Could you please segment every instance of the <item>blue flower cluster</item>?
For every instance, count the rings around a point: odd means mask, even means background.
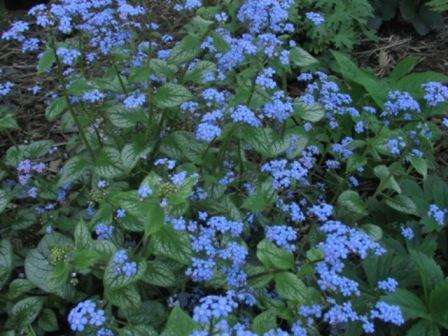
[[[424,98],[428,106],[432,107],[436,107],[438,105],[447,101],[448,99],[448,86],[442,84],[438,82],[429,82],[425,84],[424,83],[423,88],[425,92]]]
[[[169,219],[176,230],[186,230],[190,235],[191,246],[195,254],[192,260],[192,264],[187,270],[186,274],[190,276],[194,281],[204,281],[211,280],[218,272],[227,275],[227,283],[230,288],[240,288],[245,286],[246,282],[246,274],[243,269],[248,253],[247,248],[242,244],[238,242],[243,230],[243,223],[229,220],[224,217],[220,216],[209,217],[207,213],[201,212],[198,217],[198,221],[191,220],[187,223],[182,219]]]
[[[90,300],[86,300],[77,304],[70,312],[68,316],[68,322],[72,331],[81,332],[85,330],[89,326],[96,327],[100,327],[105,323],[106,319],[105,313],[103,309],[98,308],[94,302]]]
[[[447,212],[446,210],[443,210],[439,208],[436,204],[432,204],[429,206],[428,215],[429,217],[435,220],[438,224],[438,225],[443,226],[445,223],[445,216]]]
[[[124,276],[129,278],[133,276],[137,273],[138,268],[136,262],[133,262],[129,261],[128,253],[124,250],[118,250],[114,255],[113,257],[114,269],[116,275],[124,275]]]
[[[314,165],[317,154],[319,154],[319,150],[313,146],[309,146],[302,152],[302,156],[297,160],[290,162],[285,159],[271,161],[262,165],[261,172],[268,173],[273,177],[273,187],[276,189],[287,189],[295,182],[299,182],[306,184],[306,180],[309,171]]]
[[[382,290],[388,293],[392,293],[395,292],[398,286],[398,282],[395,279],[391,278],[387,278],[387,279],[379,281],[377,287],[378,285],[378,289]]]
[[[293,228],[288,226],[282,225],[278,225],[276,226],[270,226],[266,228],[266,239],[273,242],[278,246],[288,251],[292,252],[296,250],[295,242],[297,239],[297,234]]]

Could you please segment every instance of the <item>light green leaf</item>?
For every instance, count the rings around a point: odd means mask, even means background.
[[[429,318],[427,310],[424,304],[418,296],[407,290],[403,289],[397,289],[397,291],[382,298],[388,303],[398,305],[402,310],[404,314],[406,319],[421,318]]]
[[[13,255],[11,243],[7,240],[1,240],[0,243],[0,290],[4,286],[8,279],[11,273],[12,269],[12,263]]]
[[[393,198],[390,198],[385,201],[388,206],[396,210],[397,211],[407,214],[414,215],[418,216],[418,214],[415,204],[412,200],[412,199],[407,196],[403,195],[397,195]]]
[[[354,215],[358,219],[363,217],[367,215],[367,211],[366,206],[359,194],[356,191],[348,190],[339,195],[337,203],[340,208],[344,213],[348,213]]]
[[[176,281],[176,275],[172,271],[168,264],[166,264],[160,261],[148,261],[147,266],[145,273],[142,277],[142,281],[152,285],[163,287],[170,287],[175,285]]]
[[[46,108],[45,113],[46,118],[50,121],[53,121],[65,111],[68,107],[66,99],[63,97],[59,97],[52,101],[50,105]]]
[[[172,108],[177,107],[184,102],[191,100],[193,97],[189,90],[183,86],[176,84],[168,83],[160,87],[154,97],[155,104],[160,108]]]
[[[311,106],[309,106],[297,100],[294,104],[294,110],[297,115],[304,120],[316,123],[317,122],[324,118],[325,114],[325,110],[323,106],[322,105],[318,103],[314,104]]]
[[[286,270],[294,268],[294,257],[292,253],[278,247],[272,243],[266,240],[262,240],[257,246],[257,252],[256,252],[258,259],[262,262],[264,266],[270,269],[275,269]]]
[[[165,329],[161,335],[162,336],[189,336],[194,330],[198,328],[197,322],[192,321],[194,320],[179,307],[175,307],[171,312],[168,319]]]
[[[275,282],[277,291],[280,296],[288,300],[296,301],[301,304],[306,303],[308,291],[306,286],[295,274],[288,272],[283,272],[274,275]]]

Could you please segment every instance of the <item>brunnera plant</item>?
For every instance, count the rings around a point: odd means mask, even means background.
[[[448,324],[444,298],[448,291],[441,263],[447,258],[443,237],[448,205],[448,187],[438,176],[437,147],[446,146],[446,76],[431,72],[410,74],[416,60],[404,60],[387,79],[378,79],[335,51],[333,68],[344,80],[332,75],[294,40],[297,3],[289,0],[261,0],[201,2],[192,0],[172,4],[173,11],[186,23],[174,37],[163,32],[144,2],[101,0],[61,1],[32,8],[29,21],[15,22],[1,37],[18,43],[24,51],[38,54],[37,71],[54,79],[46,117],[68,139],[61,144],[51,139],[12,145],[3,156],[1,168],[0,211],[2,239],[0,245],[0,313],[4,335],[78,334],[83,335],[246,335],[289,335],[436,334]],[[11,109],[1,110],[0,129],[6,136],[19,126]],[[0,92],[6,107],[14,83],[3,83]],[[315,12],[303,13],[313,25],[320,25],[325,18]],[[36,28],[44,29],[45,41],[28,36]]]

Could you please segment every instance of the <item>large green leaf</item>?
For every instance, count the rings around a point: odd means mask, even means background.
[[[429,295],[429,292],[433,289],[440,283],[444,280],[444,276],[443,272],[441,268],[435,261],[435,260],[423,253],[416,251],[410,251],[412,261],[415,263],[417,270],[420,276],[421,282],[422,285],[426,294]]]
[[[160,108],[172,108],[177,107],[184,102],[191,100],[193,97],[190,91],[186,88],[184,86],[172,83],[168,83],[160,87],[154,97],[155,104]]]
[[[306,286],[295,274],[288,272],[280,272],[282,273],[275,274],[274,277],[275,282],[277,291],[280,296],[288,300],[296,301],[301,304],[305,304],[308,294],[308,290]]]
[[[43,305],[43,298],[34,296],[32,297],[28,297],[18,302],[12,307],[9,319],[7,322],[8,325],[14,326],[20,329],[32,323],[37,317],[42,309]]]
[[[262,262],[264,266],[271,269],[275,269],[286,270],[294,268],[294,257],[292,253],[278,247],[272,243],[266,240],[262,240],[257,246],[257,255],[258,259]]]
[[[162,336],[189,336],[193,331],[199,327],[196,322],[192,321],[194,320],[179,307],[175,307],[171,312],[168,319],[165,329],[161,335]]]
[[[448,280],[443,280],[445,281],[439,283],[430,294],[429,299],[429,309],[431,313],[431,317],[445,328],[448,329],[448,304],[447,306],[448,298]]]
[[[424,303],[420,299],[420,298],[411,292],[407,290],[403,289],[399,289],[395,292],[384,297],[383,298],[386,302],[400,306],[404,314],[406,319],[421,318],[429,318],[429,314],[426,308]]]
[[[176,276],[171,269],[169,264],[164,263],[160,261],[148,261],[147,266],[145,273],[142,277],[142,281],[148,283],[152,285],[163,287],[170,287],[176,284]]]
[[[151,244],[153,249],[156,254],[170,258],[183,264],[189,264],[190,262],[192,253],[188,236],[181,232],[178,232],[168,226],[164,226],[162,229],[152,235],[151,236]]]
[[[8,279],[12,270],[12,263],[13,255],[11,243],[7,240],[1,240],[0,243],[0,290],[4,286]]]

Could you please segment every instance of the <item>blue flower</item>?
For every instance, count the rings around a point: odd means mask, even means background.
[[[391,323],[399,326],[405,323],[400,307],[395,305],[391,305],[381,301],[376,304],[374,308],[371,312],[371,318],[375,319],[379,319],[385,322]]]
[[[314,24],[312,25],[318,26],[322,25],[325,21],[325,20],[322,14],[315,12],[309,12],[305,14],[306,18]]]
[[[276,226],[271,226],[266,228],[266,237],[269,241],[273,242],[278,246],[290,252],[294,252],[296,248],[295,246],[295,242],[297,239],[297,234],[293,228],[288,226],[282,225],[278,225]]]
[[[77,49],[70,49],[63,47],[59,47],[56,51],[57,56],[59,57],[63,65],[72,66],[76,60],[78,58],[82,55],[81,54]]]
[[[144,199],[152,195],[153,191],[152,190],[148,185],[144,184],[140,186],[137,192],[140,199]]]
[[[395,91],[391,91],[388,96],[388,100],[384,106],[384,112],[381,113],[381,116],[393,116],[391,117],[397,116],[401,113],[406,112],[405,117],[407,119],[411,118],[410,117],[409,113],[413,113],[420,112],[420,107],[417,101],[407,92]]]
[[[196,137],[198,140],[202,140],[208,142],[210,142],[221,135],[221,128],[213,124],[207,123],[203,123],[199,124],[196,130]]]
[[[105,314],[104,310],[97,308],[95,303],[91,300],[87,300],[77,304],[70,312],[68,316],[68,322],[72,331],[77,331],[81,332],[89,325],[98,327],[104,324],[106,320]]]
[[[125,108],[129,110],[134,109],[141,107],[145,104],[146,100],[146,98],[144,94],[143,93],[135,92],[134,93],[127,97],[123,102]]]
[[[377,288],[384,291],[387,293],[391,293],[395,292],[398,285],[398,283],[395,279],[391,278],[387,278],[387,279],[379,281],[377,285],[379,287]]]
[[[228,317],[238,306],[236,302],[229,296],[222,296],[210,295],[205,297],[200,300],[200,304],[194,308],[193,313],[193,319],[197,322],[201,324],[208,324],[213,320],[215,321],[224,318]]]
[[[8,95],[11,91],[12,87],[14,86],[13,83],[9,82],[1,83],[0,84],[0,97],[2,97]]]
[[[101,224],[97,224],[95,227],[95,233],[96,233],[99,240],[106,240],[111,239],[114,231],[114,227],[110,225]]]
[[[275,71],[273,68],[269,67],[264,69],[263,69],[261,73],[256,77],[255,83],[260,86],[264,87],[268,89],[274,89],[277,85],[277,84],[273,78]]]
[[[243,105],[239,105],[230,112],[231,117],[234,123],[242,122],[254,127],[258,127],[262,125],[260,121],[255,115],[248,107]]]
[[[442,84],[438,82],[429,82],[427,83],[422,85],[422,86],[425,91],[425,92],[424,98],[429,107],[434,107],[445,102],[448,100],[448,86]]]
[[[441,226],[443,226],[445,221],[445,217],[446,211],[440,209],[437,205],[433,204],[431,204],[428,211],[428,216],[432,218]]]
[[[407,240],[412,240],[414,237],[414,233],[412,229],[413,228],[402,226],[401,229],[401,235]]]

